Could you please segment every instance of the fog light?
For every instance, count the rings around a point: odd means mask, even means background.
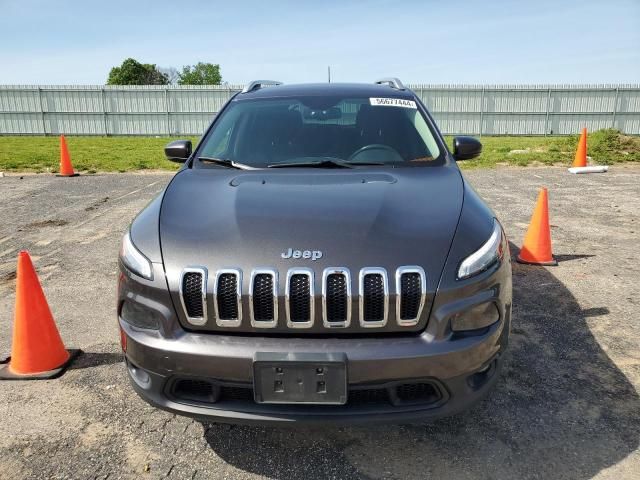
[[[451,329],[454,331],[462,331],[475,330],[485,328],[493,324],[499,320],[499,312],[494,302],[475,306],[468,310],[455,314],[451,320]]]
[[[149,388],[151,384],[151,378],[147,372],[137,367],[130,363],[128,363],[128,369],[131,377],[137,385],[141,388],[145,389],[145,390]]]
[[[127,300],[125,300],[121,310],[121,315],[122,319],[133,326],[144,329],[152,329],[157,330],[160,328],[161,316],[158,312],[144,306],[144,305]]]

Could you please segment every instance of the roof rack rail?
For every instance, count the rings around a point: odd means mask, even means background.
[[[397,78],[393,77],[386,77],[373,82],[376,84],[387,84],[392,88],[400,90],[404,90],[406,89],[402,82]]]
[[[282,85],[284,82],[269,80],[254,80],[248,84],[242,89],[242,93],[247,93],[257,89],[263,88],[261,87],[265,86],[271,86]]]

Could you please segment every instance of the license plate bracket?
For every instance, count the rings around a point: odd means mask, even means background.
[[[347,378],[346,357],[345,353],[297,353],[257,352],[254,357],[253,367],[254,387],[254,398],[257,403],[286,404],[310,404],[343,405],[347,402]]]

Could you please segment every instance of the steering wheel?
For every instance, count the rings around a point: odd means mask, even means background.
[[[366,161],[378,161],[386,163],[392,163],[403,162],[404,159],[397,150],[387,145],[381,144],[370,144],[362,147],[357,150],[352,154],[351,154],[347,160],[349,162],[357,163],[357,157],[367,153]]]

